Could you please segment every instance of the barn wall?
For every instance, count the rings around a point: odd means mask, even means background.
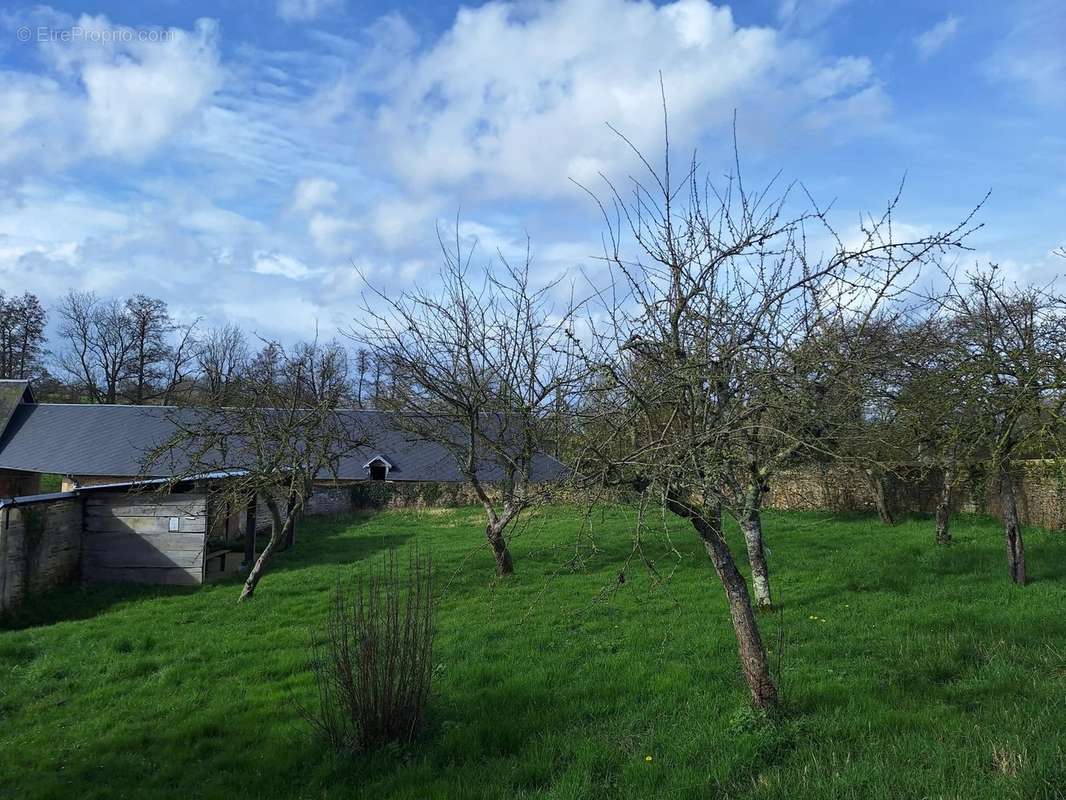
[[[163,495],[156,494],[94,493],[86,496],[82,572],[83,580],[190,585],[202,583],[207,527],[207,496],[205,490],[181,494]]]
[[[0,470],[0,497],[9,498],[38,494],[40,490],[40,474],[15,470]]]
[[[27,598],[76,579],[78,575],[81,543],[82,499],[68,498],[45,503],[0,509],[0,613],[12,612]]]
[[[321,514],[327,515],[347,513],[353,510],[352,492],[351,486],[346,484],[336,485],[316,485],[313,494],[308,500],[305,507],[305,513],[314,515]]]

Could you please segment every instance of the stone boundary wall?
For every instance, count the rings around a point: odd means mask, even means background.
[[[763,507],[780,510],[825,510],[842,513],[857,512],[873,512],[875,508],[872,491],[865,477],[859,470],[836,466],[825,467],[811,466],[780,471],[771,478],[769,491]],[[1023,462],[1014,470],[1021,523],[1057,531],[1066,529],[1066,466],[1045,462]],[[933,513],[937,504],[941,475],[936,471],[922,473],[915,469],[902,469],[886,475],[885,481],[889,507],[896,513]],[[979,513],[999,517],[998,482],[977,472],[960,481],[952,495],[952,512]]]
[[[304,513],[311,515],[331,515],[347,513],[353,510],[353,497],[351,485],[339,484],[335,486],[318,485],[314,488],[314,492],[305,504]]]
[[[63,584],[77,580],[80,568],[82,536],[83,502],[82,498],[69,498],[23,506],[0,508],[0,615],[12,612],[27,598]]]

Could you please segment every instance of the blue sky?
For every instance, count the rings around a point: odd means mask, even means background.
[[[899,222],[918,232],[952,224],[991,190],[969,259],[998,261],[1018,280],[1050,281],[1066,264],[1050,254],[1066,237],[1066,6],[1053,0],[995,3],[875,2],[871,0],[771,0],[727,6],[692,0],[661,4],[611,0],[470,4],[293,0],[199,3],[157,2],[0,6],[0,285],[6,292],[35,291],[49,304],[71,287],[121,296],[137,290],[166,298],[179,318],[235,322],[262,335],[294,338],[341,329],[357,314],[364,277],[390,289],[431,281],[436,264],[436,226],[461,218],[461,235],[479,240],[482,251],[517,252],[530,235],[537,269],[545,276],[594,265],[601,229],[595,209],[569,179],[594,183],[599,171],[621,178],[633,169],[630,155],[604,125],[609,121],[653,154],[661,138],[658,74],[666,85],[675,153],[698,148],[702,162],[717,173],[728,170],[734,109],[747,178],[754,182],[778,171],[805,184],[823,204],[833,199],[837,226],[846,234],[863,210],[878,210],[908,176]]]

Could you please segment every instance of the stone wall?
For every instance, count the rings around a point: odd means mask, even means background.
[[[772,478],[770,490],[764,502],[764,507],[781,510],[826,510],[840,513],[873,511],[875,507],[871,487],[861,471],[838,466],[812,466],[781,471]],[[1015,475],[1020,516],[1023,524],[1058,530],[1066,528],[1066,472],[1062,466],[1045,462],[1023,462],[1016,468]],[[941,479],[938,472],[921,472],[916,469],[900,469],[885,477],[886,492],[890,507],[897,513],[934,513]],[[998,483],[978,472],[959,482],[952,496],[953,511],[999,516]]]
[[[339,484],[335,485],[317,485],[312,495],[305,504],[305,513],[313,515],[330,515],[347,513],[353,511],[353,501],[352,486],[348,484]]]
[[[34,504],[0,509],[0,613],[12,612],[28,597],[77,579],[80,567],[82,530],[82,501],[79,497]]]

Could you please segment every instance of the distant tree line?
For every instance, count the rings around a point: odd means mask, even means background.
[[[33,379],[38,397],[45,401],[114,404],[225,404],[239,402],[242,384],[254,375],[257,384],[262,378],[284,380],[286,362],[299,358],[311,367],[302,390],[315,397],[339,390],[344,406],[359,408],[395,408],[399,392],[393,370],[383,359],[362,348],[350,352],[342,341],[307,341],[286,349],[280,342],[247,333],[235,325],[207,326],[199,319],[182,322],[175,320],[166,301],[139,293],[128,297],[104,297],[95,292],[70,292],[48,311],[36,295],[7,296],[0,291],[0,378]]]

